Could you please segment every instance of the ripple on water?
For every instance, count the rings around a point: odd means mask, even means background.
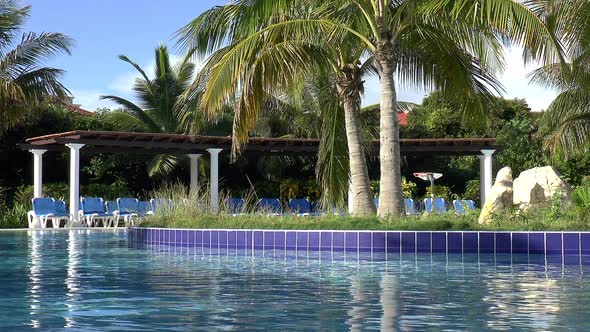
[[[128,248],[124,232],[99,232],[74,231],[50,233],[32,232],[25,236],[21,233],[0,233],[0,330],[35,327],[50,329],[69,327],[81,330],[149,330],[158,329],[183,330],[240,329],[263,330],[425,330],[445,330],[520,329],[527,330],[590,329],[590,318],[584,310],[590,306],[590,285],[585,266],[547,264],[544,257],[531,256],[423,255],[374,255],[347,253],[317,253],[273,251],[216,250],[211,252],[185,248],[174,249],[151,247],[144,249]]]

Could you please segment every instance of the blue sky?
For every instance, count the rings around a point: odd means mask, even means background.
[[[76,98],[75,102],[92,111],[101,106],[113,107],[109,102],[99,100],[99,95],[112,94],[132,99],[131,85],[136,74],[130,66],[116,57],[121,54],[125,54],[146,69],[152,67],[154,49],[158,44],[163,43],[173,47],[174,43],[173,36],[174,32],[211,6],[224,4],[228,0],[169,0],[165,1],[143,0],[22,0],[23,4],[32,5],[32,13],[25,27],[25,31],[44,32],[62,32],[75,39],[76,43],[72,56],[60,56],[47,64],[68,71],[62,80]],[[507,54],[507,70],[500,78],[507,91],[505,97],[526,98],[534,111],[546,108],[556,94],[539,87],[529,86],[525,74],[533,68],[524,68],[520,59],[519,50],[509,50]],[[365,104],[378,102],[379,89],[376,77],[367,79]],[[420,103],[425,91],[407,91],[400,88],[399,99]]]

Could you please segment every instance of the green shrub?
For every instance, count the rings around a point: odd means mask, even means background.
[[[417,187],[416,183],[413,182],[408,180],[404,177],[402,177],[402,188],[403,196],[409,198],[414,198],[417,192]],[[374,197],[378,197],[379,193],[380,185],[380,181],[376,180],[374,180],[370,182],[370,187]]]
[[[17,204],[10,208],[6,208],[0,209],[0,228],[28,228],[27,215],[28,209],[23,205]]]
[[[441,197],[450,202],[452,200],[457,198],[457,195],[452,193],[451,189],[449,187],[441,185],[435,185],[434,188],[434,192],[436,197]],[[424,197],[431,197],[431,188],[432,187],[428,186],[426,192],[426,196]]]
[[[319,217],[302,217],[289,215],[277,216],[270,216],[254,209],[255,200],[253,195],[246,197],[247,204],[244,215],[232,216],[224,198],[227,195],[221,194],[219,211],[215,213],[209,209],[208,189],[204,188],[197,193],[189,193],[183,185],[170,185],[156,192],[154,197],[171,198],[174,202],[173,206],[147,218],[141,225],[155,227],[188,228],[264,229],[303,229],[374,230],[499,230],[515,231],[568,230],[590,230],[590,224],[587,215],[573,209],[563,209],[555,203],[544,208],[532,209],[526,213],[515,210],[495,217],[493,223],[481,226],[478,222],[478,210],[466,215],[458,215],[452,212],[444,214],[437,214],[417,216],[403,216],[386,218],[327,215]]]
[[[89,184],[81,187],[81,192],[84,196],[93,197],[100,197],[105,200],[114,200],[120,197],[132,197],[134,196],[126,185],[121,183],[114,183],[110,185],[106,184]]]
[[[575,206],[581,209],[586,211],[590,211],[590,184],[586,183],[584,183],[584,184],[575,189],[572,194],[572,199]]]

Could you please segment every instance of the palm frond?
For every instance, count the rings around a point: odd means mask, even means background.
[[[0,62],[0,69],[14,79],[21,73],[34,67],[41,62],[49,60],[55,56],[62,53],[71,54],[71,50],[73,43],[72,39],[60,33],[43,33],[39,35],[32,33],[24,34],[19,44],[5,55]]]
[[[150,132],[161,132],[161,127],[155,123],[153,119],[142,109],[138,106],[133,103],[132,102],[120,97],[109,95],[101,96],[100,99],[105,100],[110,100],[122,106],[126,110],[132,114],[140,121],[144,123],[146,128],[148,128]]]
[[[178,156],[169,154],[160,154],[153,157],[148,163],[148,174],[151,176],[164,176],[169,174],[179,165],[180,159]]]

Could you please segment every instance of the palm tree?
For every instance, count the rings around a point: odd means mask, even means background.
[[[195,71],[195,66],[190,61],[192,54],[188,53],[181,62],[176,65],[171,64],[169,53],[166,46],[162,45],[155,50],[154,78],[150,78],[145,71],[137,64],[124,55],[118,57],[128,63],[136,69],[139,75],[134,84],[133,89],[137,96],[139,105],[124,98],[110,95],[100,97],[114,102],[122,106],[123,110],[113,112],[108,115],[111,119],[122,130],[157,133],[192,134],[205,130],[206,121],[199,111],[186,112],[184,108],[177,107],[179,98],[192,81]],[[157,174],[166,174],[172,171],[179,163],[179,156],[168,154],[160,154],[153,157],[148,165],[150,177]],[[194,104],[195,109],[199,105]]]
[[[0,130],[4,130],[21,121],[28,112],[38,106],[45,100],[49,98],[57,98],[61,99],[67,96],[68,91],[59,80],[64,70],[48,67],[42,67],[40,63],[58,54],[63,53],[69,54],[73,43],[72,39],[60,33],[46,33],[36,34],[31,32],[23,34],[20,40],[15,46],[14,43],[18,33],[30,13],[30,6],[20,7],[16,0],[1,0],[0,6]]]
[[[531,80],[551,88],[555,88],[559,93],[543,115],[541,122],[541,132],[546,133],[545,146],[555,155],[562,155],[568,158],[573,155],[581,153],[587,153],[590,147],[590,3],[566,0],[561,0],[543,8],[545,16],[555,19],[555,33],[562,37],[562,42],[567,48],[567,63],[559,62],[545,65],[532,73]]]
[[[453,22],[452,9],[445,3],[435,14],[427,11],[432,7],[417,8],[415,3],[432,5],[435,1],[414,2],[352,1],[326,2],[322,1],[282,2],[244,1],[207,11],[181,31],[181,41],[188,49],[199,48],[200,53],[220,48],[209,60],[210,66],[207,85],[202,101],[207,111],[215,111],[224,101],[237,95],[239,108],[234,134],[238,144],[245,139],[259,111],[261,97],[270,90],[287,88],[319,67],[332,70],[337,83],[337,92],[345,114],[356,214],[375,213],[371,199],[364,151],[358,121],[361,94],[363,90],[362,68],[376,67],[382,81],[381,116],[381,191],[380,215],[403,212],[397,116],[397,101],[393,82],[394,72],[403,84],[438,88],[445,93],[462,100],[468,115],[481,114],[491,99],[490,87],[498,89],[499,84],[491,75],[494,69],[502,67],[500,35],[480,22]],[[362,66],[360,59],[367,57],[367,61]],[[459,8],[473,8],[469,3]]]
[[[203,29],[203,24],[193,24],[193,29],[185,29],[184,42],[191,39],[206,44],[208,49],[222,45],[227,37],[235,42],[233,46],[223,48],[215,60],[219,62],[213,71],[212,80],[207,86],[210,91],[204,93],[203,104],[213,109],[229,94],[233,93],[238,86],[242,87],[241,97],[250,110],[247,115],[255,114],[256,103],[251,103],[254,90],[268,88],[271,81],[284,85],[292,80],[284,75],[296,76],[293,63],[300,63],[303,68],[311,66],[304,61],[317,61],[320,54],[309,56],[309,43],[324,50],[331,45],[336,49],[327,52],[330,66],[341,69],[348,87],[358,85],[357,73],[359,52],[373,59],[381,81],[380,122],[380,147],[381,179],[379,215],[384,216],[403,212],[400,165],[399,132],[394,78],[403,86],[435,88],[462,101],[465,119],[481,119],[490,103],[493,90],[500,90],[500,85],[491,74],[503,68],[502,43],[510,39],[527,48],[527,57],[546,61],[560,59],[559,45],[541,17],[537,16],[528,6],[516,0],[395,0],[347,0],[332,2],[308,0],[300,3],[282,1],[272,2],[246,0],[237,2],[225,13],[226,17],[239,16],[238,23],[234,20],[223,20]],[[269,73],[273,66],[284,67],[285,58],[289,58],[288,68],[279,76]],[[200,22],[213,21],[213,15],[204,15]],[[247,69],[239,63],[254,64],[256,69]],[[271,75],[266,80],[254,79],[258,75]],[[294,51],[293,39],[303,45]],[[293,7],[303,7],[303,14],[293,11]],[[228,84],[235,86],[227,90],[220,88]],[[353,94],[347,101],[354,104],[355,99]],[[349,140],[349,147],[358,145]],[[234,80],[228,78],[233,72]]]
[[[289,33],[285,31],[278,31],[270,38],[272,42],[262,40],[250,39],[253,43],[243,45],[242,41],[258,34],[256,27],[265,26],[267,19],[259,15],[267,13],[274,15],[280,11],[296,17],[315,14],[305,12],[304,7],[291,4],[285,7],[283,2],[268,3],[245,1],[239,1],[228,5],[214,8],[204,13],[179,32],[180,40],[188,50],[206,54],[220,47],[225,46],[212,55],[205,66],[204,75],[193,84],[196,91],[206,81],[206,87],[202,101],[204,109],[212,113],[219,111],[228,100],[236,100],[236,109],[233,134],[234,142],[234,154],[239,153],[240,146],[247,140],[249,133],[254,127],[267,97],[291,90],[296,85],[301,85],[306,76],[314,76],[315,72],[329,73],[334,80],[337,94],[344,111],[348,151],[351,173],[350,177],[355,197],[355,215],[375,214],[375,207],[370,189],[367,163],[358,116],[363,88],[362,75],[365,67],[359,65],[363,49],[352,45],[348,47],[342,44],[337,48],[323,43],[322,47],[302,39],[285,41]],[[320,153],[320,165],[323,161],[334,167],[339,167],[342,171],[342,164],[331,158],[325,159]],[[243,57],[244,47],[253,51],[247,59]],[[330,138],[332,143],[322,142],[322,147],[326,148],[337,141],[334,137]],[[320,173],[332,172],[320,166]],[[331,181],[320,181],[325,184],[335,183]],[[237,94],[237,85],[241,86],[241,91]],[[349,179],[339,179],[346,184]],[[265,6],[274,7],[267,11]],[[192,95],[189,89],[188,96]]]
[[[403,200],[401,186],[399,127],[397,119],[397,100],[394,79],[406,86],[421,86],[438,89],[447,94],[464,99],[464,114],[467,119],[484,115],[491,96],[489,88],[499,90],[500,86],[488,74],[502,68],[501,38],[509,38],[526,47],[529,55],[534,58],[554,59],[559,56],[554,38],[538,16],[518,0],[427,0],[419,1],[387,0],[341,1],[329,17],[335,29],[343,30],[356,36],[365,46],[368,52],[374,59],[381,83],[380,115],[380,193],[379,216],[403,213]],[[456,53],[462,60],[454,59]]]

